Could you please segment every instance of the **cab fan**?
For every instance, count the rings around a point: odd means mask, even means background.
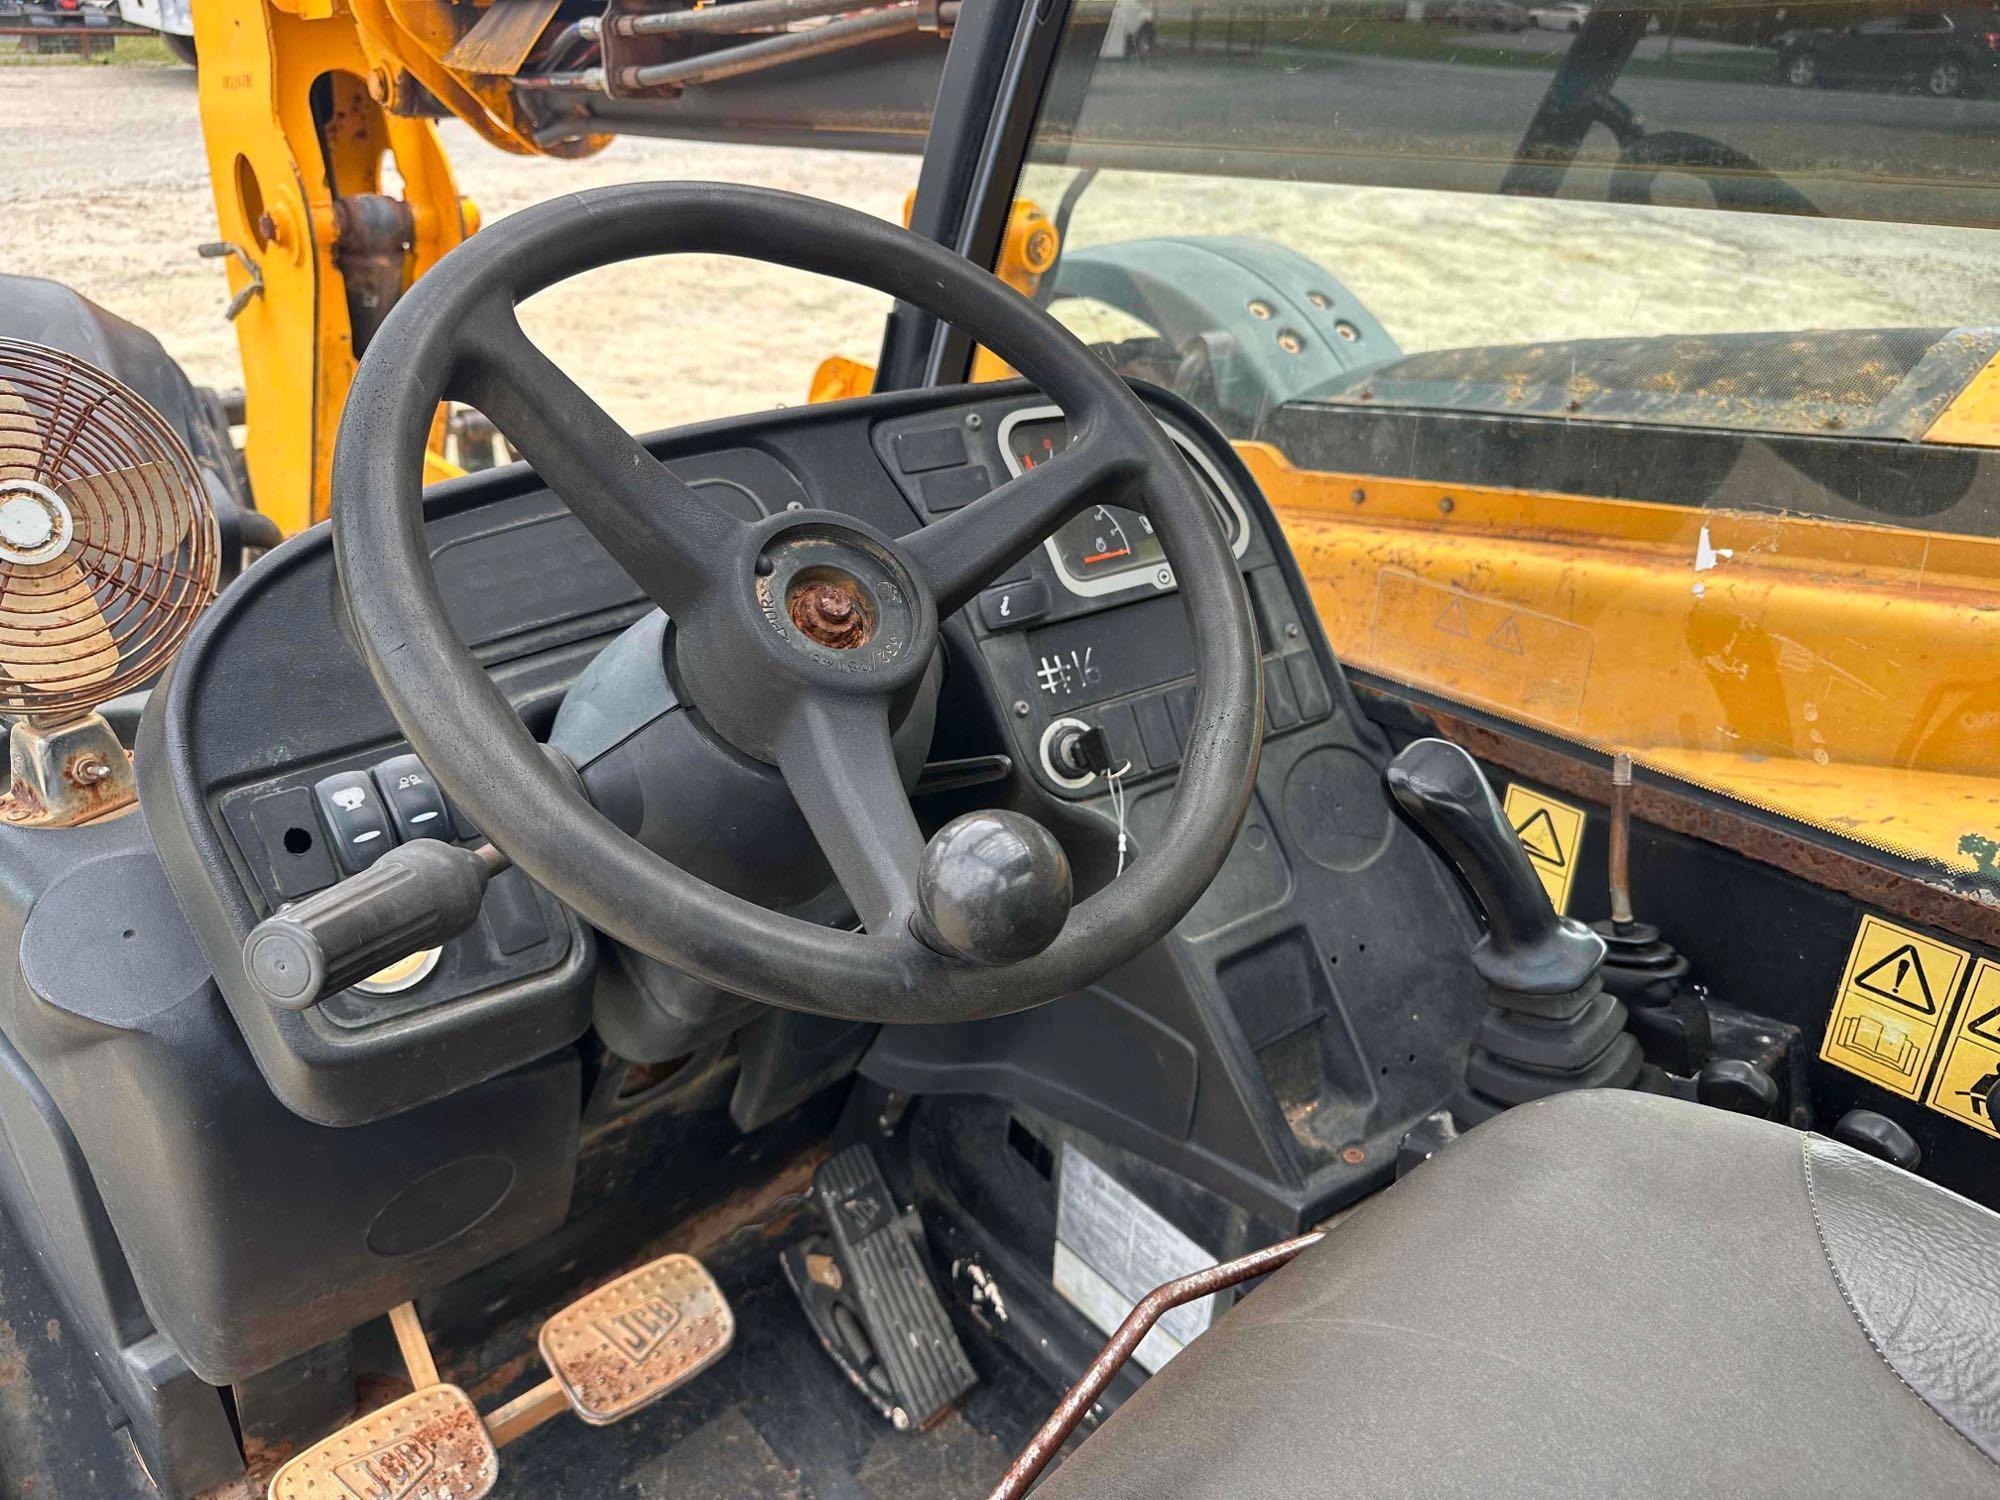
[[[166,665],[213,594],[220,548],[216,522],[193,459],[175,431],[147,401],[92,364],[39,345],[0,338],[0,712],[14,720],[9,738],[12,781],[0,814],[14,824],[71,824],[126,806],[136,797],[130,763],[98,706],[149,681]]]

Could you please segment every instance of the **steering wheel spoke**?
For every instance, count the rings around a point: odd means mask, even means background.
[[[802,699],[778,745],[778,765],[818,844],[866,929],[877,935],[904,930],[915,911],[923,840],[896,763],[886,703],[878,698],[814,694]]]
[[[1093,434],[1046,463],[1033,467],[976,502],[903,540],[907,557],[932,588],[940,618],[967,604],[979,588],[1093,502],[1111,503],[1136,477],[1139,465],[1107,439]]]
[[[497,427],[654,602],[671,614],[685,613],[706,591],[717,559],[741,523],[676,477],[536,346],[508,308],[475,319],[468,331],[455,394],[476,407]]]

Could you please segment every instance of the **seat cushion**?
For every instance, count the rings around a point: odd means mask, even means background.
[[[1036,1492],[1048,1500],[1411,1495],[1998,1496],[2000,1480],[2000,1217],[1896,1169],[1819,1137],[1693,1105],[1628,1092],[1585,1092],[1518,1107],[1479,1127],[1338,1225],[1322,1243],[1266,1282],[1146,1384]]]

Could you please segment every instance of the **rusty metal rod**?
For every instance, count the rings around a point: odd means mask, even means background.
[[[1608,859],[1611,919],[1620,931],[1629,928],[1634,920],[1630,894],[1629,865],[1629,844],[1633,762],[1628,752],[1615,752],[1612,763],[1612,791]]]
[[[1177,1306],[1276,1270],[1322,1239],[1325,1231],[1315,1231],[1158,1286],[1136,1305],[1080,1379],[1014,1461],[988,1500],[1016,1500],[1025,1495],[1078,1425],[1099,1396],[1161,1317]]]
[[[922,17],[921,8],[913,3],[901,3],[870,11],[807,31],[783,33],[673,62],[622,68],[618,81],[621,87],[632,89],[683,87],[716,81],[865,44],[871,40],[919,31]]]
[[[616,16],[611,23],[616,34],[628,37],[740,32],[806,19],[839,14],[863,8],[867,0],[728,0],[694,9]]]

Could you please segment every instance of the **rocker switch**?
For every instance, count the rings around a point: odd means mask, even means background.
[[[405,841],[428,837],[450,842],[453,836],[451,815],[443,795],[428,770],[415,754],[405,754],[376,765],[373,774],[397,833]]]
[[[373,780],[364,771],[348,771],[329,776],[314,785],[313,796],[328,832],[337,864],[343,873],[351,875],[367,869],[398,843],[386,808]]]

